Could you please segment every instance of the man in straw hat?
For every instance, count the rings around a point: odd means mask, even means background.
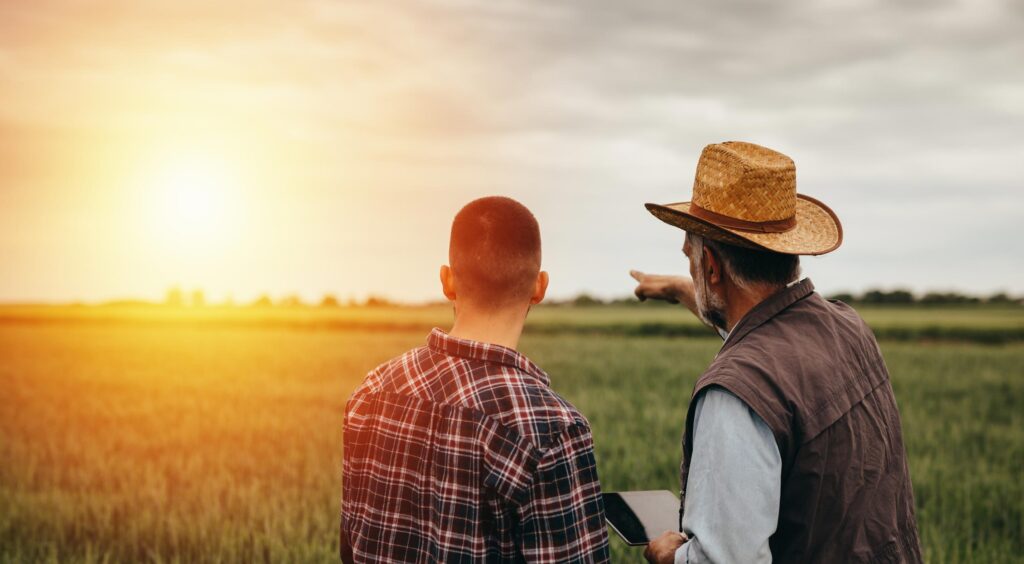
[[[825,204],[796,192],[795,165],[788,156],[751,143],[729,142],[706,146],[698,163],[692,201],[665,205],[645,205],[657,218],[687,232],[683,250],[689,260],[690,278],[648,275],[635,271],[637,297],[681,302],[726,339],[721,351],[695,384],[686,419],[681,470],[680,532],[668,532],[648,545],[645,555],[651,562],[920,562],[922,558],[914,511],[913,495],[895,398],[881,353],[872,332],[850,306],[821,298],[808,278],[800,280],[799,255],[822,255],[838,248],[842,240],[841,224]]]

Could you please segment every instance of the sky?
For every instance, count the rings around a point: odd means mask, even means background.
[[[1024,294],[1024,4],[1007,0],[938,1],[708,2],[591,0],[578,2],[467,0],[380,2],[59,2],[0,2],[0,301],[98,301],[123,298],[160,299],[171,285],[203,289],[211,301],[297,294],[310,301],[327,293],[360,299],[372,293],[406,301],[439,299],[438,267],[446,261],[450,220],[462,205],[477,197],[498,194],[514,197],[532,209],[540,222],[551,297],[568,297],[584,291],[605,298],[631,294],[630,268],[662,273],[686,273],[681,232],[652,218],[642,204],[689,200],[699,151],[708,143],[744,139],[784,152],[796,161],[799,191],[830,204],[844,224],[844,245],[832,254],[803,260],[804,271],[824,293],[879,288]]]

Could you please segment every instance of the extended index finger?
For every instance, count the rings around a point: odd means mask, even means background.
[[[642,272],[638,270],[630,270],[629,272],[632,278],[633,277],[637,282],[642,282],[644,277],[645,277],[645,273]]]

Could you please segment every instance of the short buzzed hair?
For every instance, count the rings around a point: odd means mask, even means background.
[[[491,196],[475,200],[464,206],[455,217],[452,224],[449,253],[449,262],[459,286],[459,294],[478,305],[488,307],[500,307],[527,300],[532,294],[541,263],[541,243],[539,226],[533,214],[519,202],[507,197]]]

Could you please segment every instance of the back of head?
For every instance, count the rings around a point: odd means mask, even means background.
[[[458,285],[459,299],[483,308],[499,308],[527,302],[533,293],[541,263],[541,244],[539,226],[533,214],[524,206],[511,198],[494,196],[474,200],[462,208],[455,217],[452,225],[449,252],[449,262]]]
[[[772,289],[782,288],[800,276],[800,265],[799,256],[764,250],[746,248],[699,236],[688,232],[687,236],[693,243],[712,249],[723,263],[733,282],[738,286],[747,290],[757,287]]]

